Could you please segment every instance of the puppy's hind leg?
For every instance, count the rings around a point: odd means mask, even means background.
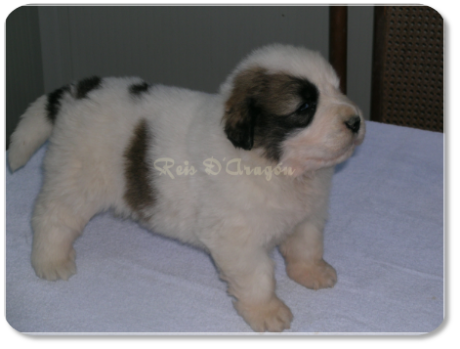
[[[93,215],[102,210],[102,206],[97,198],[94,188],[81,188],[68,180],[64,181],[58,176],[52,176],[49,178],[45,178],[45,182],[37,200],[32,220],[32,225],[34,233],[31,260],[34,270],[39,277],[49,280],[67,279],[76,273],[74,242]]]
[[[79,234],[79,229],[82,225],[72,213],[70,209],[58,201],[52,201],[42,192],[39,197],[36,205],[32,223],[34,234],[31,261],[37,276],[48,280],[67,279],[71,276],[76,273],[75,258],[75,252],[73,248],[73,242]]]

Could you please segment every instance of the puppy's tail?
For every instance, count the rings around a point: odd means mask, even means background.
[[[48,117],[47,108],[47,96],[43,95],[33,102],[21,117],[17,127],[11,136],[8,154],[8,161],[12,172],[25,165],[32,155],[50,136],[53,128],[53,121]]]

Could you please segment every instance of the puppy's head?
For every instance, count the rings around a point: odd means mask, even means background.
[[[255,51],[238,66],[221,87],[221,93],[226,101],[223,119],[225,133],[235,147],[259,152],[265,158],[292,168],[296,176],[305,172],[331,166],[343,161],[351,155],[355,146],[361,143],[364,137],[365,129],[362,114],[358,107],[339,91],[339,81],[336,74],[328,62],[317,53],[301,48],[279,45],[273,45]]]

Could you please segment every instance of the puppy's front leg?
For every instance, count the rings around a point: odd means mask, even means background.
[[[306,220],[298,225],[295,229],[294,233],[287,238],[282,244],[280,249],[286,261],[286,269],[289,277],[300,284],[308,288],[315,289],[325,288],[334,286],[337,280],[336,270],[323,259],[323,235],[324,221],[314,221]]]
[[[257,246],[252,246],[246,243],[236,244],[234,241],[230,242],[226,241],[213,246],[211,253],[221,272],[221,278],[228,282],[228,293],[236,298],[234,305],[237,311],[254,330],[259,332],[268,331],[282,331],[289,328],[293,317],[290,309],[275,295],[275,284],[273,262],[269,257],[267,252],[264,248]]]

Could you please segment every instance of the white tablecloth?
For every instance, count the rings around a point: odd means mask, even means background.
[[[338,282],[333,289],[314,291],[300,286],[286,276],[283,259],[277,250],[272,254],[276,264],[277,293],[292,310],[294,317],[289,333],[401,333],[425,333],[435,330],[444,320],[443,237],[443,134],[369,122],[365,142],[347,162],[337,167],[331,195],[330,218],[325,229],[325,259],[335,267],[338,273]],[[30,221],[34,202],[42,179],[40,165],[46,149],[46,145],[37,152],[26,166],[15,173],[6,172],[6,317],[11,326],[22,332],[68,332],[231,333],[252,332],[248,325],[238,316],[210,258],[204,252],[148,232],[131,221],[122,221],[108,213],[95,216],[87,226],[82,237],[76,243],[78,273],[68,281],[49,282],[37,278],[30,264],[32,233]]]

